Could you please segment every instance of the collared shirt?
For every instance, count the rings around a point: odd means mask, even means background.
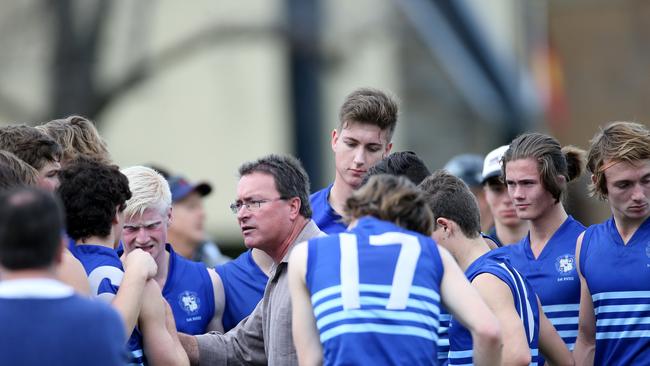
[[[291,250],[296,244],[324,234],[318,228],[314,221],[310,220],[305,226],[290,247],[282,261],[274,267],[266,287],[263,297],[251,314],[230,331],[224,334],[217,332],[212,332],[197,337],[199,352],[199,364],[204,365],[256,365],[287,366],[298,365],[297,358],[292,336],[290,291],[288,286],[287,269],[287,263]]]

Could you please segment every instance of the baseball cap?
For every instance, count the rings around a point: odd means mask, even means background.
[[[211,193],[212,189],[211,185],[206,182],[201,182],[197,184],[193,184],[184,177],[179,175],[167,177],[167,179],[170,189],[172,196],[172,202],[174,203],[184,198],[192,192],[196,192],[203,197]]]
[[[486,155],[485,159],[483,164],[482,177],[481,183],[485,183],[489,178],[501,176],[501,164],[503,157],[505,153],[508,149],[510,145],[503,145],[493,150]]]
[[[448,161],[444,168],[446,170],[453,175],[459,178],[470,187],[476,187],[481,185],[481,172],[483,165],[483,157],[476,154],[462,154],[454,157]]]

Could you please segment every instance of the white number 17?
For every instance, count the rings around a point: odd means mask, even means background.
[[[405,309],[407,304],[416,266],[421,252],[420,244],[416,236],[398,232],[387,232],[380,235],[370,235],[369,242],[373,246],[400,245],[401,247],[393,275],[390,294],[386,309]],[[355,309],[360,308],[359,281],[359,264],[357,240],[356,235],[348,233],[340,233],[341,262],[340,268],[341,288],[341,295],[344,309]]]

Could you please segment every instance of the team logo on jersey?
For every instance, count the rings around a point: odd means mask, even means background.
[[[555,262],[555,267],[557,271],[561,274],[566,274],[575,270],[575,258],[574,256],[569,254],[565,254],[565,255],[558,257]]]
[[[199,309],[201,304],[200,299],[195,292],[187,291],[183,291],[179,296],[179,303],[182,309],[186,311],[189,315],[193,315],[197,313]]]

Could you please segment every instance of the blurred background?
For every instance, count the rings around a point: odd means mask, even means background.
[[[270,0],[206,1],[138,0],[25,0],[0,2],[0,125],[20,122],[35,124],[77,113],[94,120],[118,165],[155,164],[187,176],[192,181],[208,180],[215,189],[206,199],[208,232],[228,255],[244,250],[235,217],[227,209],[235,194],[238,165],[269,153],[291,153],[300,157],[312,179],[312,191],[325,187],[335,176],[329,136],[337,124],[338,108],[347,94],[357,87],[367,86],[390,90],[401,100],[401,111],[392,151],[413,150],[436,170],[457,153],[485,154],[524,131],[541,131],[557,137],[561,143],[585,147],[599,126],[612,120],[650,121],[650,2],[642,0],[326,0]],[[573,186],[567,210],[588,225],[609,216],[604,204],[586,196],[586,176]]]

